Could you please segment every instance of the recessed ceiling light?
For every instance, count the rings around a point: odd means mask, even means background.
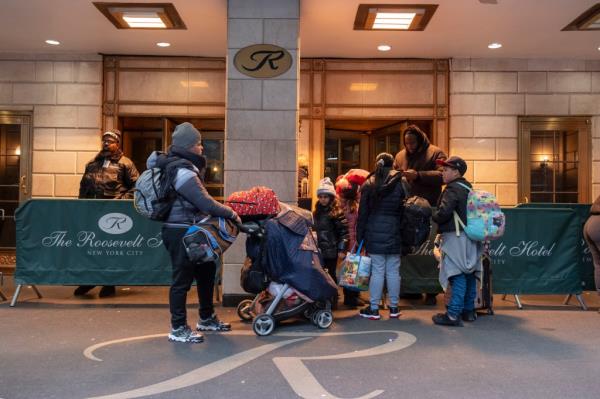
[[[597,3],[593,6],[587,10],[566,26],[562,31],[591,31],[600,30],[600,3]]]
[[[48,39],[50,40],[46,40],[45,43],[52,45],[59,45],[60,43],[59,41]]]
[[[417,5],[397,4],[360,4],[355,18],[354,30],[390,30],[413,31],[420,31],[424,30],[436,10],[438,6],[433,4],[421,4]]]
[[[502,44],[498,43],[492,43],[488,45],[488,48],[493,49],[498,49],[502,47]]]
[[[93,3],[115,26],[119,29],[187,29],[178,13],[175,7],[172,3],[113,3],[95,2]]]
[[[387,45],[379,45],[377,48],[378,50],[383,52],[391,50],[391,46]]]
[[[164,42],[163,42],[156,43],[157,46],[162,47],[169,47],[170,45],[170,43]]]

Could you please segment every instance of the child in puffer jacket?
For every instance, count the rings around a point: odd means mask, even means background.
[[[370,172],[360,169],[352,169],[345,174],[338,177],[335,185],[340,205],[343,212],[348,223],[349,236],[348,249],[349,251],[353,250],[356,244],[356,227],[358,216],[358,212],[360,196],[360,187],[365,181]],[[360,299],[360,292],[343,288],[344,297],[343,304],[351,308],[356,308],[365,304]]]
[[[313,215],[315,228],[317,235],[317,242],[324,262],[324,266],[333,280],[337,282],[336,272],[338,260],[344,257],[348,247],[349,235],[347,222],[343,212],[339,207],[334,186],[330,178],[326,177],[320,181],[317,191],[318,202],[316,203]],[[337,295],[336,298],[332,298],[332,306],[337,306]]]

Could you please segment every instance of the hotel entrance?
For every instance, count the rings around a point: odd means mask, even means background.
[[[162,151],[166,152],[171,144],[171,136],[176,126],[184,122],[191,123],[202,132],[202,141],[204,148],[204,154],[207,160],[207,165],[205,177],[205,184],[207,191],[216,199],[222,202],[224,193],[224,119],[218,118],[207,119],[179,117],[119,117],[119,127],[123,135],[123,153],[132,160],[141,174],[146,168],[146,160],[153,151]]]

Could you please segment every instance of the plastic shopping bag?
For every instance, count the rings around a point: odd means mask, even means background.
[[[369,288],[369,284],[371,268],[371,257],[361,255],[361,251],[363,244],[362,240],[356,252],[350,251],[344,260],[340,271],[339,280],[339,286],[356,291],[367,291]]]

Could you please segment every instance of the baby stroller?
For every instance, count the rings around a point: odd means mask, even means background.
[[[244,222],[240,227],[240,231],[247,234],[246,246],[247,258],[241,274],[241,285],[247,292],[257,294],[253,300],[244,300],[238,305],[237,312],[240,318],[245,321],[252,321],[253,332],[262,337],[272,333],[278,322],[302,315],[310,320],[319,328],[328,329],[334,320],[329,299],[337,293],[337,285],[323,269],[315,239],[310,230],[312,215],[308,212],[299,208],[280,203],[278,215],[261,218],[250,218],[240,214]]]

